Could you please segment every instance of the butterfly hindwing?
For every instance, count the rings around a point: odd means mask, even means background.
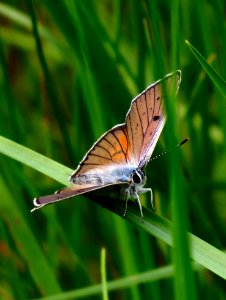
[[[130,152],[130,148],[129,146],[127,133],[124,124],[118,125],[114,127],[109,131],[102,136],[93,146],[88,152],[81,162],[76,170],[71,177],[71,181],[78,176],[79,176],[95,169],[100,169],[112,165],[112,166],[126,164],[128,163],[128,159]]]
[[[108,175],[109,174],[108,169],[109,166],[113,167],[117,169],[119,165],[124,166],[127,164],[127,158],[129,154],[129,149],[128,138],[125,129],[125,125],[123,124],[114,127],[100,138],[88,152],[77,168],[75,172],[71,175],[70,180],[73,184],[71,187],[67,187],[54,194],[40,197],[34,199],[34,205],[38,208],[48,204],[70,198],[79,195],[93,191],[115,184],[126,183],[123,181],[121,182],[117,177]]]

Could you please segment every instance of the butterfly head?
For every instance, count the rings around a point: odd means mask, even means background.
[[[146,176],[144,172],[141,168],[138,168],[134,170],[131,175],[131,183],[132,183],[137,186],[141,186],[145,185],[146,181]]]

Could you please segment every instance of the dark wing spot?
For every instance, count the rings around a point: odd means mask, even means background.
[[[155,121],[159,120],[160,116],[156,115],[153,117],[154,122]]]
[[[161,97],[159,97],[161,96],[157,97],[157,100],[160,100]]]

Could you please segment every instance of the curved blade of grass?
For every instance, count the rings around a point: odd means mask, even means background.
[[[130,202],[128,205],[128,211],[125,217],[128,220],[132,222],[132,223],[165,242],[165,243],[173,247],[172,232],[172,223],[166,219],[143,207],[143,211],[145,218],[143,223],[141,220],[140,213],[136,203]],[[204,241],[192,234],[188,232],[188,236],[191,247],[191,255],[192,259],[211,271],[223,278],[226,279],[226,254]],[[99,203],[106,208],[111,210],[121,216],[124,209],[125,205],[123,201],[119,200],[113,202],[110,198],[109,200],[106,196],[104,200],[96,199],[94,200]]]
[[[67,184],[67,177],[72,171],[72,170],[29,149],[5,138],[0,135],[0,152],[23,163],[64,184]],[[145,231],[160,239],[169,245],[173,246],[172,239],[172,223],[166,219],[157,215],[153,212],[145,208],[143,208],[145,218],[143,223],[141,220],[139,210],[136,203],[130,202],[132,203],[128,203],[128,211],[125,217],[128,220]],[[204,267],[223,278],[226,279],[226,256],[223,252],[195,236],[189,233],[189,237],[191,246],[191,256],[193,259]],[[99,198],[94,200],[95,202],[121,216],[123,211],[124,211],[125,205],[124,201],[118,200],[117,202],[104,196],[104,199]]]
[[[65,167],[58,163],[36,152],[21,145],[1,136],[0,137],[0,152],[5,155],[10,157],[48,176],[65,185],[68,185],[69,183],[67,179],[71,174],[72,170],[66,167]]]
[[[149,271],[143,272],[138,274],[107,282],[108,291],[113,291],[128,288],[132,285],[137,285],[142,283],[153,282],[162,279],[171,278],[174,274],[174,269],[172,265],[162,267]],[[102,291],[102,284],[96,284],[91,286],[85,287],[75,290],[61,293],[61,294],[34,299],[32,300],[50,300],[79,299],[84,298],[95,295],[100,295]],[[200,268],[197,264],[193,264],[195,270],[200,269]]]
[[[185,42],[188,46],[191,51],[197,59],[211,79],[216,86],[225,98],[226,98],[226,81],[210,66],[204,58],[193,45],[192,45],[186,40]]]

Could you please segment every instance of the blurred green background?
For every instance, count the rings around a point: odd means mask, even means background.
[[[159,1],[155,0],[131,1],[108,0],[100,1],[52,1],[0,1],[0,135],[19,143],[69,167],[75,169],[82,158],[99,136],[116,124],[123,123],[132,99],[147,86],[168,73],[178,69],[182,70],[182,82],[175,102],[169,104],[169,118],[154,154],[158,154],[189,136],[190,141],[179,150],[152,162],[147,166],[148,184],[154,191],[155,213],[170,219],[181,213],[176,203],[184,203],[185,224],[177,227],[175,231],[185,228],[217,248],[224,250],[226,243],[226,146],[224,136],[226,129],[226,101],[207,75],[184,41],[188,40],[199,50],[208,62],[222,77],[226,79],[226,12],[225,1]],[[50,206],[31,214],[32,200],[35,196],[51,193],[63,186],[52,179],[1,154],[0,159],[0,299],[23,299],[45,297],[49,299],[76,299],[62,293],[100,284],[100,254],[102,246],[106,248],[106,271],[108,281],[122,278],[171,265],[181,253],[173,254],[170,247],[125,220],[82,196]],[[178,295],[173,272],[166,271],[142,284],[131,283],[109,293],[110,299],[185,299],[189,294]],[[198,299],[226,299],[226,285],[223,279],[204,269],[200,269],[193,274],[195,280],[194,289]],[[83,296],[87,299],[100,299],[102,294],[88,296],[89,290],[85,288]],[[150,207],[148,196],[143,205]]]

